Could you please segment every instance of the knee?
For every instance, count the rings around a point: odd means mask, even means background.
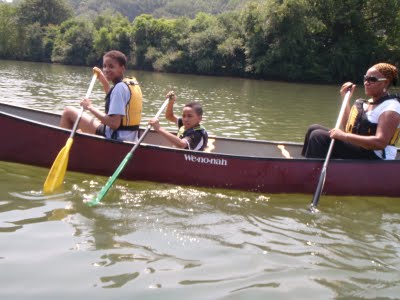
[[[326,154],[330,140],[329,131],[319,128],[312,131],[309,137],[309,141],[306,149],[304,150],[303,151],[303,155],[308,158],[322,158],[326,156]]]
[[[310,129],[315,129],[313,130],[321,128],[321,125],[317,124],[312,124],[310,127]]]
[[[76,115],[77,115],[77,109],[73,107],[69,106],[65,107],[62,115],[65,117],[70,118]]]
[[[317,124],[312,124],[314,125],[310,125],[308,129],[309,134],[310,133],[316,130],[321,129],[321,125]]]
[[[315,128],[310,134],[310,140],[323,139],[329,137],[329,132],[320,128]]]

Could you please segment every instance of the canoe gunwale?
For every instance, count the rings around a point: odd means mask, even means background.
[[[59,126],[35,120],[7,112],[1,111],[1,105],[15,109],[20,109],[29,112],[34,112],[40,115],[44,115],[52,117],[60,118],[61,114],[18,105],[12,105],[4,102],[0,102],[0,114],[13,119],[17,119],[35,126],[44,127],[60,132],[62,132],[68,136],[72,130],[59,127]],[[232,158],[265,160],[287,160],[287,158],[273,157],[264,157],[248,155],[241,155],[218,152],[207,152],[184,149],[147,143],[144,140],[139,147],[156,149],[159,148],[165,151],[169,151],[181,153],[187,153],[199,155],[208,155],[208,154],[228,157]],[[209,139],[215,139],[220,141],[237,142],[245,144],[268,145],[285,145],[289,146],[302,147],[302,143],[297,142],[248,139],[224,137],[212,135],[210,135]],[[103,140],[104,142],[121,145],[129,145],[132,147],[135,143],[127,141],[119,141],[111,139],[107,139],[102,136],[81,132],[77,132],[76,136],[83,136],[90,139]],[[371,164],[380,163],[389,164],[400,162],[400,158],[392,161],[380,160],[368,160],[346,159],[330,159],[336,163],[366,163]],[[292,161],[299,161],[322,162],[325,160],[321,158],[311,158],[298,157],[289,159]],[[144,132],[144,128],[140,128],[140,132]],[[155,130],[151,130],[152,133],[156,134]],[[398,147],[398,153],[400,150]]]
[[[257,155],[246,155],[218,152],[216,147],[214,152],[202,152],[177,148],[149,142],[145,139],[127,167],[121,174],[120,178],[127,180],[140,180],[192,186],[234,189],[267,193],[302,194],[313,194],[323,163],[323,159],[309,159],[301,157],[289,158],[278,156],[259,156],[261,152],[253,152]],[[6,104],[0,104],[0,119],[1,125],[15,130],[1,130],[0,139],[12,142],[0,144],[0,160],[49,168],[70,134],[70,130],[54,125],[59,121],[59,114]],[[344,195],[400,197],[400,190],[395,176],[400,168],[400,160],[393,161],[332,159],[329,165],[324,194],[346,196]],[[101,176],[110,176],[135,143],[112,140],[100,136],[84,133],[77,133],[70,153],[69,170]],[[236,147],[240,145],[244,148],[234,149],[237,153],[250,144],[248,153],[259,147],[274,149],[275,155],[277,146],[284,145],[297,152],[302,147],[302,143],[242,139],[211,136],[209,138],[226,143],[227,147]],[[149,141],[158,141],[160,135],[152,130],[146,138],[150,137]],[[3,107],[11,107],[10,111],[24,111],[24,116],[4,111]],[[39,122],[41,116],[50,118],[53,123]],[[33,118],[28,118],[29,114],[36,114]],[[358,184],[353,184],[356,177]]]

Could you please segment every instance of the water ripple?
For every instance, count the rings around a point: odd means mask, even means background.
[[[311,199],[311,195],[274,195],[214,189],[205,189],[147,182],[118,180],[100,204],[93,208],[86,205],[83,200],[94,197],[106,181],[105,177],[68,172],[63,188],[57,195],[43,195],[41,189],[49,169],[0,162],[0,209],[1,269],[4,274],[1,281],[1,297],[5,299],[26,295],[33,299],[92,296],[101,299],[109,298],[112,291],[115,298],[166,299],[372,299],[397,299],[400,292],[399,272],[400,268],[400,199],[365,197],[321,197],[321,213],[311,214],[306,209]],[[337,102],[332,100],[332,95],[337,95],[337,86],[313,86],[248,80],[136,72],[144,95],[143,125],[158,110],[168,89],[178,93],[177,114],[186,101],[201,100],[204,107],[204,126],[213,134],[232,137],[301,141],[309,121],[327,123],[337,115]],[[91,78],[91,68],[0,61],[0,91],[4,101],[60,113],[65,105],[77,105],[85,93]],[[91,96],[96,105],[103,106],[104,93],[97,83]],[[175,131],[175,126],[162,119],[163,126]]]

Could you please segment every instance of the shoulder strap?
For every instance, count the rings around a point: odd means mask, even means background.
[[[382,103],[387,100],[395,99],[400,102],[400,94],[389,94],[385,96],[384,96],[373,102],[372,101],[368,101],[370,105],[377,105]]]

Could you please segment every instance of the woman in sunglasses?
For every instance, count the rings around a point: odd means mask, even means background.
[[[357,99],[352,107],[348,104],[343,115],[342,124],[344,130],[336,128],[330,129],[324,127],[317,124],[310,126],[306,134],[303,148],[302,155],[308,158],[325,158],[332,138],[336,140],[331,154],[331,158],[353,159],[383,159],[390,160],[395,159],[397,152],[395,145],[399,137],[400,131],[400,99],[399,95],[390,95],[387,90],[397,82],[398,74],[397,68],[391,64],[383,63],[378,63],[370,68],[364,76],[364,90],[366,95],[371,98],[367,100]],[[343,99],[346,93],[350,89],[350,97],[353,95],[356,85],[351,82],[346,82],[342,86],[340,91]]]

